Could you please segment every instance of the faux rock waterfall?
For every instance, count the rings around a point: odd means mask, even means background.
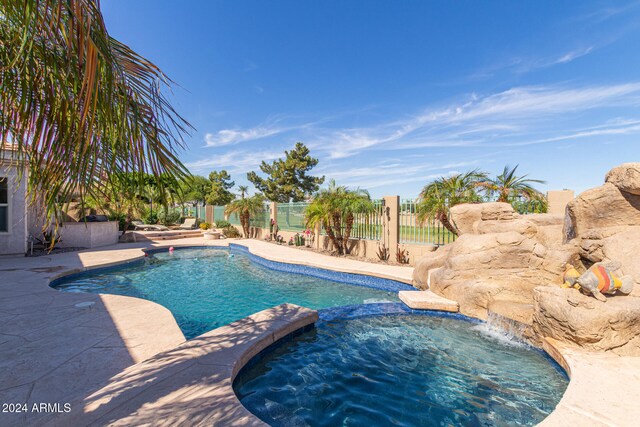
[[[459,302],[461,312],[485,320],[494,306],[508,309],[500,314],[529,325],[531,333],[536,340],[549,337],[594,350],[609,351],[626,355],[640,355],[640,264],[637,259],[640,248],[640,163],[627,163],[610,170],[602,186],[585,191],[568,204],[565,217],[542,214],[520,216],[506,203],[465,204],[451,207],[451,219],[459,231],[459,238],[454,242],[426,255],[417,261],[414,273],[414,286],[423,289],[429,288],[435,293]],[[574,281],[584,288],[581,293],[572,287],[562,287],[566,264],[575,265],[577,274]]]

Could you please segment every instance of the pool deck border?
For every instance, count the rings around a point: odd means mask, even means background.
[[[21,342],[13,338],[36,334],[48,330],[41,325],[44,315],[74,306],[78,300],[110,300],[111,310],[80,310],[84,320],[107,313],[116,323],[133,314],[140,318],[141,308],[147,315],[150,307],[158,313],[154,317],[137,323],[119,325],[118,332],[134,338],[121,344],[131,355],[137,351],[137,357],[131,356],[134,363],[110,380],[112,381],[130,370],[134,370],[163,354],[182,348],[198,348],[197,338],[186,342],[174,333],[171,346],[166,340],[161,344],[170,349],[159,350],[155,342],[158,331],[178,329],[169,311],[154,303],[134,298],[110,295],[64,294],[48,287],[49,281],[69,273],[82,272],[143,259],[145,249],[185,246],[228,246],[229,241],[205,241],[201,238],[170,241],[124,244],[77,253],[47,256],[40,259],[18,258],[0,258],[0,267],[3,277],[0,288],[0,318],[7,325],[18,316],[30,316],[29,322],[39,321],[36,329],[30,326],[23,331],[0,329],[0,360],[5,360],[4,368],[10,367],[7,363],[19,363],[10,349]],[[544,343],[544,350],[564,367],[571,379],[568,387],[558,406],[540,425],[544,426],[569,425],[614,426],[637,425],[640,409],[629,397],[640,395],[640,357],[624,357],[609,353],[593,353],[548,339]],[[369,263],[327,256],[307,251],[293,249],[255,240],[231,241],[246,247],[252,254],[277,262],[302,265],[347,273],[369,275],[411,284],[412,268]],[[17,400],[35,398],[34,386],[46,379],[47,375],[35,379],[25,391],[23,384],[0,390],[1,400],[10,397]],[[217,407],[216,412],[232,414],[236,403],[224,398],[219,403],[234,405]],[[56,335],[61,333],[60,328],[50,331],[48,338],[53,346],[60,345]],[[190,398],[198,400],[198,394],[190,397],[186,393],[177,401],[191,409]],[[27,417],[13,418],[13,425],[33,425]],[[71,313],[62,322],[72,322],[80,315]],[[69,370],[69,361],[63,362],[56,369]],[[247,425],[246,423],[230,421],[219,425]],[[237,362],[246,358],[242,364],[251,359],[243,356],[235,361],[233,366],[242,366]],[[198,365],[202,375],[209,369],[206,364]],[[155,334],[148,334],[151,324],[156,328]],[[41,424],[46,420],[40,417],[35,424]],[[255,350],[262,348],[258,338]],[[59,417],[49,417],[47,421],[55,421]],[[28,305],[16,300],[30,300]],[[154,350],[154,356],[143,357]],[[222,327],[208,333],[221,332]],[[26,314],[21,312],[26,307],[30,311]],[[297,328],[288,328],[282,329],[291,332]],[[43,296],[41,302],[33,300]],[[0,413],[0,423],[5,421]],[[79,345],[76,339],[71,345]],[[199,411],[198,416],[207,415]]]

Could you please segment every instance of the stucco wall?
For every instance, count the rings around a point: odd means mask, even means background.
[[[26,253],[27,245],[27,226],[26,203],[26,176],[23,176],[18,182],[18,171],[15,165],[4,162],[0,158],[0,176],[8,178],[9,220],[9,231],[6,233],[0,232],[0,255],[17,254],[22,254]]]
[[[78,247],[91,248],[115,244],[119,241],[118,221],[109,221],[107,222],[93,222],[89,223],[79,222],[64,222],[58,231],[61,241],[58,246],[61,247]]]

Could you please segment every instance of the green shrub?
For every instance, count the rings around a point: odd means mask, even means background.
[[[224,220],[219,220],[214,222],[217,228],[227,229],[227,228],[231,227],[231,225],[228,221]]]
[[[211,228],[211,224],[207,222],[203,222],[199,224],[199,228],[202,230],[207,230]]]
[[[223,229],[224,235],[229,238],[234,238],[241,237],[241,233],[234,227],[233,226],[229,226],[229,227]]]
[[[166,214],[164,213],[166,212],[162,211],[158,214],[158,219],[161,224],[167,226],[176,224],[180,223],[181,216],[180,212],[175,211],[171,211]]]
[[[158,217],[156,212],[151,212],[147,214],[143,219],[146,224],[156,224],[158,221]]]
[[[123,213],[112,213],[108,217],[110,221],[118,221],[119,227],[119,231],[124,231],[124,229],[126,222],[126,215]]]

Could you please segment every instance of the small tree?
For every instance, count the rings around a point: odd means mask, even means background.
[[[225,210],[225,214],[229,215],[232,214],[238,214],[245,238],[250,237],[250,223],[251,217],[257,215],[262,211],[264,204],[264,197],[260,194],[256,194],[256,195],[235,200],[228,204]]]
[[[302,201],[318,190],[325,178],[306,175],[310,170],[318,164],[318,159],[311,157],[309,149],[299,141],[291,151],[285,151],[285,159],[278,159],[269,164],[263,161],[260,166],[260,170],[268,176],[262,179],[255,171],[247,174],[248,180],[271,201],[283,203]]]
[[[455,235],[458,236],[458,231],[454,224],[449,221],[449,209],[457,204],[466,203],[473,203],[480,202],[481,198],[477,191],[481,183],[487,181],[487,175],[483,172],[477,170],[473,170],[464,174],[459,174],[448,177],[441,177],[426,185],[423,189],[416,207],[419,221],[424,221],[430,218],[434,218],[440,222],[445,228]]]
[[[485,189],[489,196],[493,198],[497,195],[496,201],[501,202],[512,203],[516,202],[518,198],[523,198],[528,201],[544,199],[544,195],[534,188],[531,184],[545,184],[546,182],[542,180],[532,179],[527,178],[528,175],[519,176],[516,174],[519,164],[512,168],[505,166],[502,173],[494,179],[487,179],[478,185]]]
[[[206,198],[206,202],[211,205],[215,205],[219,206],[226,205],[232,201],[235,197],[235,195],[229,191],[235,184],[226,170],[221,170],[220,172],[214,171],[209,174],[210,186],[210,190]]]
[[[321,190],[307,208],[306,215],[306,222],[308,227],[312,228],[319,224],[324,228],[330,240],[340,255],[350,253],[349,240],[357,213],[371,213],[375,209],[368,192],[359,189],[351,190],[344,186],[337,186],[334,180],[331,180],[327,189]]]

